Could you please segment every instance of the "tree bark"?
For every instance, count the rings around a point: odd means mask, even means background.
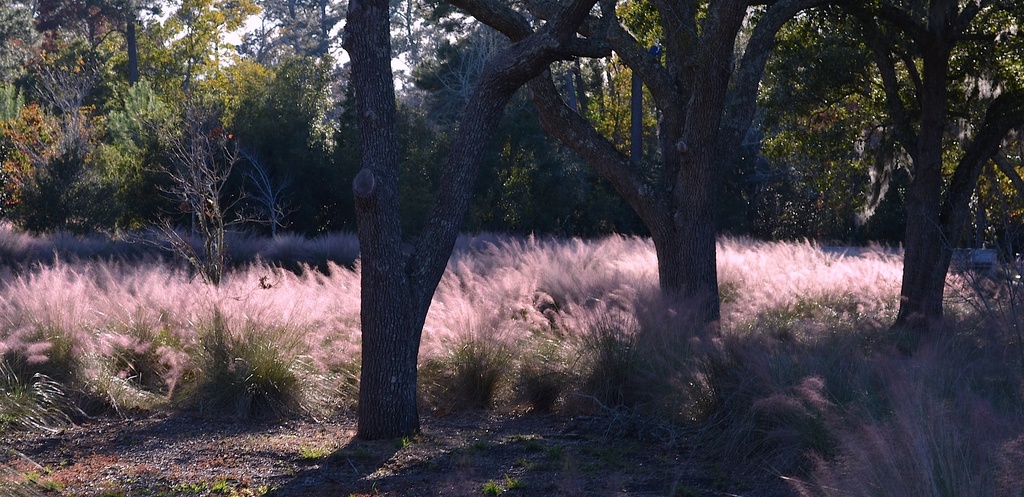
[[[549,75],[530,82],[531,95],[546,130],[576,152],[616,189],[649,229],[657,252],[659,284],[663,292],[695,306],[702,320],[709,322],[720,319],[716,250],[717,196],[723,162],[733,155],[722,153],[737,149],[751,123],[758,84],[778,30],[799,11],[825,2],[818,0],[785,0],[774,3],[762,17],[746,49],[739,71],[734,76],[733,49],[746,12],[747,3],[728,0],[713,2],[698,31],[696,3],[682,1],[658,0],[653,3],[665,19],[671,17],[683,27],[665,30],[665,66],[654,60],[616,20],[592,21],[586,25],[587,32],[604,32],[611,47],[648,87],[660,112],[659,139],[663,169],[657,182],[648,182],[630,164],[629,159],[621,154],[584,119],[568,111],[556,93]],[[543,7],[534,4],[534,14],[543,15]],[[502,24],[481,20],[500,29]]]
[[[912,154],[914,164],[913,179],[907,191],[907,226],[905,234],[904,268],[899,311],[895,326],[915,329],[925,329],[942,318],[945,280],[954,246],[959,240],[947,238],[939,217],[942,200],[942,142],[946,127],[948,97],[947,84],[951,44],[941,41],[923,51],[923,66],[920,97],[921,111],[919,130],[916,139],[917,152]]]
[[[133,16],[127,20],[126,33],[126,41],[128,65],[128,80],[130,86],[134,86],[139,80],[138,59],[137,50],[136,27],[136,21]]]
[[[404,256],[401,250],[402,235],[398,215],[398,147],[395,123],[395,96],[390,61],[390,36],[387,0],[351,0],[345,29],[344,46],[350,55],[360,137],[362,168],[353,182],[361,255],[361,298],[362,360],[358,413],[358,436],[365,439],[392,438],[411,435],[420,429],[416,404],[417,382],[417,359],[422,329],[432,297],[454,245],[477,178],[482,157],[507,104],[516,91],[555,60],[568,58],[576,29],[597,0],[576,0],[536,32],[526,23],[517,41],[489,61],[470,99],[457,132],[456,141],[426,223],[411,254]]]
[[[921,331],[932,329],[942,320],[944,289],[953,251],[960,242],[970,216],[969,201],[982,170],[1010,129],[1024,121],[1024,107],[1019,93],[1007,92],[989,102],[987,111],[944,187],[943,145],[949,113],[950,60],[955,47],[980,11],[980,5],[967,4],[961,9],[956,1],[942,0],[929,3],[926,16],[918,18],[888,3],[880,3],[874,13],[855,7],[852,12],[860,19],[881,76],[895,136],[913,162],[913,179],[908,189],[903,278],[899,312],[893,327]],[[906,86],[917,99],[907,99],[897,75],[894,56],[905,63],[911,84]],[[878,22],[886,22],[904,37],[907,47],[898,48],[895,41],[888,41]],[[906,107],[908,101],[920,105],[916,113]],[[921,73],[917,73],[915,56],[921,61]]]
[[[388,0],[355,0],[349,3],[348,20],[345,29],[345,47],[352,59],[352,83],[355,87],[357,120],[360,131],[361,169],[353,184],[361,252],[361,314],[362,346],[360,388],[358,408],[358,436],[365,439],[391,438],[415,433],[420,428],[416,403],[416,358],[419,334],[413,327],[411,290],[403,268],[400,227],[394,220],[398,218],[398,182],[399,160],[396,125],[396,103],[390,63]]]

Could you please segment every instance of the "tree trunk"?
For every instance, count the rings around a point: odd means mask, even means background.
[[[920,331],[930,328],[942,318],[945,281],[952,254],[951,241],[946,239],[938,222],[937,208],[938,198],[932,205],[922,205],[908,196],[908,216],[905,242],[904,265],[899,312],[894,327]],[[913,183],[910,190],[915,190]]]
[[[420,430],[417,407],[417,359],[423,320],[418,318],[418,306],[413,304],[408,279],[403,271],[379,265],[369,264],[362,266],[361,291],[361,313],[362,347],[357,436],[368,440],[392,438],[414,434]]]
[[[697,223],[692,220],[688,224],[705,224],[704,228],[710,228],[710,236],[706,233],[697,237],[685,236],[675,230],[664,233],[652,234],[658,262],[659,285],[663,293],[673,299],[691,306],[696,318],[705,323],[717,321],[720,317],[720,302],[718,290],[714,230],[713,221],[706,223]],[[699,243],[711,239],[710,253],[706,243]]]
[[[757,23],[745,49],[743,61],[734,75],[735,39],[743,25],[749,2],[734,0],[707,2],[706,17],[698,14],[698,2],[660,1],[654,3],[665,23],[664,61],[653,58],[614,17],[610,8],[602,13],[607,19],[586,24],[584,32],[604,33],[608,44],[649,90],[660,113],[658,140],[663,168],[659,177],[651,182],[586,121],[569,110],[561,101],[549,76],[530,82],[531,94],[545,130],[577,153],[623,197],[650,231],[658,257],[659,286],[666,294],[695,304],[705,322],[716,321],[720,316],[716,254],[717,200],[722,164],[732,158],[752,121],[760,79],[778,30],[799,11],[821,4],[826,0],[782,0],[773,2]],[[509,34],[499,18],[487,24]],[[728,108],[728,122],[722,119]]]
[[[138,59],[137,50],[136,27],[136,21],[134,17],[127,20],[126,33],[127,56],[128,62],[128,80],[130,86],[134,86],[139,80]]]
[[[420,426],[416,404],[416,374],[419,334],[413,318],[410,284],[404,270],[398,214],[398,182],[399,160],[396,124],[396,103],[391,70],[388,0],[355,0],[350,2],[345,36],[346,48],[352,59],[352,83],[355,89],[357,118],[360,131],[361,169],[353,183],[361,255],[361,310],[362,348],[358,414],[358,436],[365,439],[395,438],[415,433]]]
[[[389,0],[350,0],[343,44],[352,59],[352,83],[355,89],[357,118],[360,132],[361,168],[353,182],[360,247],[362,354],[358,414],[358,436],[365,439],[392,438],[414,434],[420,428],[416,406],[417,362],[422,329],[433,293],[442,276],[468,206],[482,158],[508,101],[520,87],[545,69],[552,61],[567,57],[565,49],[596,0],[575,0],[557,18],[534,34],[526,21],[520,23],[521,39],[489,61],[473,93],[457,131],[457,138],[423,230],[411,254],[403,255],[398,209],[399,169],[395,95],[390,60]]]
[[[947,239],[940,215],[942,200],[942,141],[947,121],[947,82],[950,47],[940,41],[923,49],[923,62],[921,96],[921,117],[916,150],[911,152],[914,166],[912,182],[908,189],[904,265],[900,307],[895,326],[918,330],[925,329],[942,319],[944,286],[952,251],[958,240]]]

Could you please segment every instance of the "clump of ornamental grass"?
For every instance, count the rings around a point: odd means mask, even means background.
[[[617,293],[607,294],[603,300],[593,300],[581,306],[569,306],[561,323],[573,358],[564,370],[566,397],[565,410],[600,414],[606,423],[605,433],[646,437],[674,438],[687,421],[689,395],[684,387],[691,364],[691,342],[696,333],[686,304],[664,298],[657,292],[636,293],[627,288],[620,288]]]
[[[421,395],[427,404],[441,410],[487,409],[514,400],[510,392],[513,387],[521,350],[533,333],[550,326],[550,322],[535,308],[531,296],[536,285],[533,274],[498,263],[505,258],[502,249],[495,245],[478,253],[482,258],[464,256],[450,263],[449,270],[441,281],[425,325],[420,367]]]
[[[449,344],[447,351],[440,356],[428,359],[422,367],[420,373],[423,384],[423,393],[428,403],[444,410],[471,410],[486,409],[492,407],[511,379],[513,356],[510,350],[504,344],[475,337],[469,337],[458,342]]]
[[[47,431],[55,431],[71,423],[69,415],[74,410],[61,385],[44,375],[37,373],[27,377],[18,374],[6,359],[0,359],[0,428],[28,429]]]
[[[211,320],[200,332],[198,359],[196,376],[182,398],[182,403],[206,414],[230,416],[242,419],[273,419],[299,414],[320,415],[324,396],[320,390],[330,381],[317,373],[303,350],[303,345],[290,330],[254,326],[251,322],[240,332],[234,332],[221,312],[215,312]]]
[[[689,402],[685,407],[702,449],[701,457],[727,462],[738,471],[763,471],[790,476],[808,475],[817,459],[830,461],[837,456],[841,435],[849,421],[847,412],[854,408],[873,413],[886,412],[888,405],[877,392],[883,382],[873,367],[876,354],[895,348],[874,338],[878,330],[853,328],[841,313],[812,316],[834,305],[827,300],[819,303],[803,302],[778,310],[763,312],[772,319],[761,318],[737,329],[706,330],[695,338],[688,380],[682,382]]]
[[[520,360],[519,369],[514,386],[518,402],[523,403],[535,412],[549,413],[565,402],[565,398],[574,377],[573,364],[576,360],[567,342],[564,338],[540,333],[536,333],[530,340],[525,341],[519,353]]]
[[[42,375],[64,384],[73,384],[80,379],[81,364],[75,350],[77,345],[73,336],[61,327],[50,323],[37,323],[15,328],[7,332],[7,337],[0,336],[0,356],[16,374],[22,377],[30,377],[37,374]]]
[[[999,336],[951,319],[942,330],[922,339],[911,358],[895,352],[876,356],[872,361],[874,385],[887,409],[873,411],[864,406],[868,403],[849,404],[845,417],[850,427],[839,432],[837,453],[832,459],[817,457],[813,473],[806,479],[793,479],[793,487],[803,495],[950,496],[1024,495],[1024,480],[1019,475],[1019,463],[1023,461],[1019,434],[1024,426],[1024,402],[1021,398],[1024,374],[1015,358],[1017,353],[1012,345],[991,339]]]
[[[137,321],[121,329],[113,329],[95,334],[95,350],[84,358],[87,388],[95,395],[105,400],[111,408],[120,413],[129,410],[149,410],[166,405],[181,378],[188,372],[190,356],[183,348],[180,338],[164,327],[155,330],[144,321]]]
[[[761,467],[785,475],[802,474],[808,470],[806,454],[817,453],[829,457],[834,451],[834,407],[829,398],[825,382],[821,377],[804,370],[789,357],[756,350],[766,344],[739,343],[728,339],[721,349],[702,353],[694,379],[687,387],[692,396],[691,415],[696,423],[699,443],[706,451],[701,456],[723,461],[740,470]]]

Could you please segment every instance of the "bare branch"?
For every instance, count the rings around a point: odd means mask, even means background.
[[[164,169],[172,183],[164,191],[180,204],[182,211],[191,213],[193,234],[197,234],[203,239],[204,251],[202,258],[179,236],[172,236],[175,232],[166,220],[164,231],[175,250],[194,266],[208,283],[219,284],[226,265],[225,233],[227,226],[239,221],[227,222],[226,213],[231,206],[222,204],[224,200],[223,190],[235,164],[238,160],[237,152],[228,146],[228,138],[220,125],[219,117],[214,110],[195,102],[187,102],[181,130],[173,130],[165,128],[157,130],[169,151],[170,164]]]
[[[269,225],[273,237],[277,237],[277,227],[283,227],[283,219],[294,210],[288,206],[284,198],[284,192],[291,184],[291,178],[276,179],[267,168],[262,158],[253,150],[243,147],[239,147],[239,152],[242,157],[247,160],[250,166],[244,174],[254,189],[247,197],[255,202],[252,215],[243,216],[243,220]]]

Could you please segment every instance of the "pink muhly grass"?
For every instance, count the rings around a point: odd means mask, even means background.
[[[750,321],[766,310],[788,306],[799,301],[851,300],[858,314],[885,321],[894,316],[902,277],[902,264],[898,255],[879,249],[871,249],[851,255],[826,252],[822,247],[809,243],[760,242],[747,239],[726,238],[719,241],[718,257],[720,286],[729,288],[734,300],[724,302],[723,315],[725,322],[731,326]]]
[[[885,386],[881,396],[882,406],[852,405],[847,408],[846,422],[852,425],[836,432],[839,440],[838,453],[832,461],[819,457],[810,481],[793,480],[794,487],[803,495],[921,496],[1024,495],[1024,481],[1019,476],[1019,465],[1009,469],[1008,461],[1020,460],[1019,446],[1014,444],[1024,424],[1020,416],[1020,392],[1000,392],[999,386],[1004,380],[1023,386],[1020,370],[968,340],[955,337],[952,329],[949,334],[927,342],[913,357],[877,357],[871,362],[877,374],[860,388],[881,384]]]

